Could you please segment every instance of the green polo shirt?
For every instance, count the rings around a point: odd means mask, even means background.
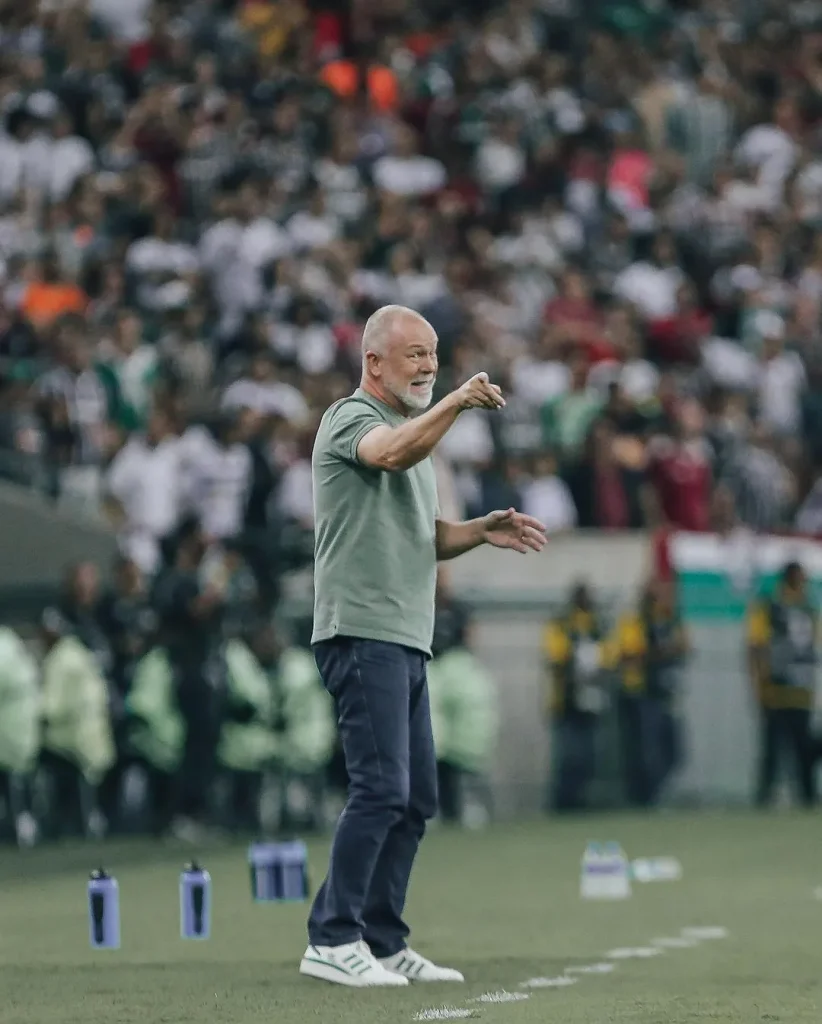
[[[392,642],[430,653],[433,632],[436,578],[435,522],[438,515],[435,470],[430,457],[403,473],[371,469],[358,461],[357,448],[362,438],[377,425],[397,426],[407,421],[402,415],[359,388],[353,395],[332,405],[323,416],[315,442],[312,459],[315,522],[314,623],[312,643],[341,635]]]

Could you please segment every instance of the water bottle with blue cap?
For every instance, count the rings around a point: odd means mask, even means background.
[[[582,857],[580,881],[580,896],[584,899],[608,900],[623,899],[631,897],[631,876],[628,858],[618,842],[588,842]]]
[[[100,868],[91,873],[87,888],[89,907],[89,924],[90,944],[93,949],[120,949],[120,926],[119,889],[117,881]]]
[[[252,843],[248,853],[252,897],[257,902],[304,902],[309,894],[309,884],[306,846],[302,841],[295,840],[287,842]]]
[[[211,912],[211,879],[209,873],[201,868],[195,862],[185,866],[180,878],[180,917],[181,939],[205,940],[210,938]]]

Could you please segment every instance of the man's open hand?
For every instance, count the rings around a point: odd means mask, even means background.
[[[540,552],[546,543],[546,527],[537,519],[519,512],[512,508],[505,510],[491,512],[485,518],[484,538],[486,543],[499,548],[507,548],[525,554],[531,551]]]

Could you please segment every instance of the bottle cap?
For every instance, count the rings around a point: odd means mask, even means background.
[[[101,868],[94,870],[90,873],[90,880],[101,880],[106,879],[109,877],[105,870],[101,866]]]
[[[192,861],[185,865],[184,871],[187,873],[200,873],[201,869],[196,861]]]

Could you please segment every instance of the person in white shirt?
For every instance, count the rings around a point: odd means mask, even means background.
[[[137,280],[138,297],[141,305],[150,309],[160,308],[162,304],[162,287],[170,281],[183,281],[198,273],[200,265],[197,252],[192,246],[174,238],[175,221],[170,210],[162,209],[155,216],[152,235],[134,241],[127,250],[125,260],[126,268]]]
[[[221,413],[213,426],[191,426],[180,439],[183,451],[181,473],[184,511],[198,519],[207,537],[215,542],[239,537],[243,529],[245,513],[252,476],[252,458],[246,443],[254,417],[241,410],[228,410]]]
[[[247,375],[228,386],[221,399],[221,408],[225,410],[238,409],[249,409],[261,417],[278,416],[298,426],[305,423],[309,415],[308,405],[300,391],[277,378],[277,366],[275,354],[265,348],[254,353],[250,362]]]
[[[401,196],[417,196],[428,195],[438,191],[446,184],[447,178],[446,170],[440,161],[419,154],[415,135],[412,129],[405,126],[398,128],[393,153],[382,157],[373,165],[372,174],[374,182],[380,190]]]
[[[758,373],[757,387],[760,423],[777,435],[792,437],[799,433],[801,416],[800,401],[807,382],[804,364],[797,353],[785,351],[784,322],[775,315],[769,322],[770,326],[767,334],[763,335],[763,344]]]
[[[800,150],[792,135],[792,124],[794,117],[794,100],[782,99],[775,104],[773,123],[762,123],[747,130],[738,143],[734,156],[737,162],[746,164],[756,170],[758,183],[770,193],[773,203],[777,204],[783,198],[785,183],[796,165]]]
[[[61,112],[53,122],[52,131],[53,135],[51,173],[49,189],[52,202],[60,202],[66,199],[79,179],[92,172],[95,166],[95,158],[93,150],[87,140],[75,134],[73,121],[67,113]]]
[[[182,448],[170,415],[161,408],[152,412],[145,435],[134,435],[120,451],[111,463],[104,482],[106,511],[116,529],[121,552],[134,561],[145,575],[152,576],[159,570],[161,561],[161,541],[177,527],[181,509],[181,470]]]
[[[570,490],[565,482],[557,475],[557,464],[555,456],[548,451],[536,458],[530,478],[521,488],[523,510],[526,514],[539,517],[544,524],[548,533],[557,533],[574,529],[577,523],[577,511]]]
[[[619,307],[609,311],[607,329],[608,336],[614,346],[617,358],[600,362],[591,369],[588,376],[588,385],[607,395],[610,386],[615,383],[631,402],[641,404],[652,400],[656,395],[661,377],[658,369],[642,356],[640,339],[631,315],[627,310]]]
[[[324,195],[321,189],[318,187],[313,190],[308,200],[307,206],[296,213],[287,221],[286,230],[294,250],[299,253],[306,252],[327,246],[339,236],[341,227],[338,218],[327,211]]]
[[[475,160],[475,172],[478,180],[485,189],[496,192],[500,192],[513,187],[520,183],[525,176],[527,165],[525,152],[519,140],[519,127],[515,121],[503,122],[478,148]]]
[[[613,288],[615,295],[631,303],[644,318],[651,319],[665,319],[674,315],[677,307],[677,292],[684,280],[684,275],[677,263],[675,245],[672,238],[666,234],[660,234],[654,242],[652,258],[635,262],[617,276]]]
[[[561,359],[561,354],[553,325],[544,325],[541,339],[533,358],[530,354],[516,359],[512,368],[512,382],[514,392],[534,407],[541,407],[546,403],[568,392],[571,385],[571,373],[566,362]]]
[[[150,12],[152,5],[151,0],[90,0],[90,11],[116,39],[124,42],[133,43],[147,38],[150,33]]]

